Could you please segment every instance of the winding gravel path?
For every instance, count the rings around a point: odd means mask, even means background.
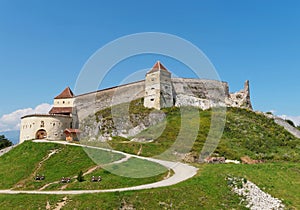
[[[179,162],[175,162],[160,160],[152,158],[137,156],[114,150],[96,147],[70,143],[63,141],[36,140],[33,141],[39,143],[44,143],[48,142],[53,143],[64,144],[83,147],[92,148],[121,154],[127,157],[133,157],[150,161],[160,164],[164,166],[169,169],[171,169],[174,171],[174,175],[164,180],[159,181],[154,183],[136,186],[130,187],[113,189],[99,190],[67,190],[61,191],[57,190],[53,191],[42,191],[36,190],[32,191],[18,190],[0,190],[0,194],[18,194],[22,193],[27,194],[59,194],[57,195],[64,194],[83,194],[98,193],[109,192],[126,191],[139,190],[157,188],[161,187],[170,186],[186,180],[196,175],[198,168],[185,164]]]

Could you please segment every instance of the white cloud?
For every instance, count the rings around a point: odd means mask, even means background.
[[[284,119],[288,119],[293,121],[296,126],[300,126],[300,116],[295,116],[281,115],[282,116],[278,116]]]
[[[39,105],[34,108],[30,108],[20,109],[8,114],[4,114],[0,119],[0,132],[8,131],[13,130],[19,130],[20,124],[20,118],[25,115],[34,114],[43,114],[48,113],[52,106],[52,105],[45,103]]]

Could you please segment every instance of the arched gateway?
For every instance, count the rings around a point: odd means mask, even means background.
[[[65,139],[65,135],[63,131],[68,128],[73,128],[71,124],[76,115],[73,111],[74,95],[68,86],[63,92],[54,98],[54,104],[52,108],[48,114],[32,114],[21,117],[20,134],[20,144],[26,140],[37,139],[43,139],[47,138],[47,140],[61,140]],[[73,127],[74,128],[78,127]]]
[[[43,129],[41,129],[37,131],[36,134],[36,139],[45,139],[47,136],[47,132]]]

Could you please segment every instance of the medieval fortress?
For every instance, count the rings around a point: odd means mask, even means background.
[[[64,139],[69,140],[74,140],[80,132],[77,122],[84,119],[95,112],[118,104],[129,102],[136,99],[143,98],[145,107],[158,109],[175,106],[179,107],[184,106],[191,106],[198,107],[204,110],[214,107],[222,106],[252,109],[250,98],[249,81],[245,81],[244,89],[235,93],[230,93],[228,83],[214,80],[176,78],[171,78],[171,73],[158,60],[146,75],[145,80],[93,92],[75,96],[70,88],[66,88],[62,93],[55,97],[53,107],[48,114],[34,114],[21,117],[20,138],[20,143],[26,140],[37,139],[60,140]]]

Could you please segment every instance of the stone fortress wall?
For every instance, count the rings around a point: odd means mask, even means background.
[[[144,97],[145,84],[144,81],[139,81],[137,82],[131,83],[98,91],[90,93],[79,95],[75,97],[74,104],[78,117],[80,120],[95,112],[106,108],[115,105],[132,101],[133,100]]]
[[[60,94],[54,98],[54,104],[48,115],[41,115],[37,114],[24,116],[21,119],[20,143],[25,140],[34,139],[41,139],[45,138],[53,140],[60,140],[66,137],[64,132],[74,135],[81,132],[77,129],[82,120],[100,110],[119,104],[133,101],[134,99],[144,98],[144,107],[159,109],[166,107],[177,106],[177,107],[188,106],[192,106],[200,108],[204,110],[212,107],[223,106],[245,108],[252,109],[250,98],[249,83],[247,80],[245,83],[244,89],[235,93],[229,93],[228,83],[214,80],[197,79],[171,78],[171,73],[158,61],[146,75],[145,80],[135,82],[89,93],[75,96],[69,87],[68,87]]]
[[[179,107],[182,106],[194,106],[203,109],[207,109],[216,106],[222,106],[246,108],[252,109],[250,98],[249,86],[249,82],[246,80],[244,89],[235,93],[230,93],[228,83],[214,80],[195,79],[175,78],[171,78],[172,84],[174,101],[174,105]],[[99,110],[115,105],[128,102],[145,96],[145,80],[124,85],[106,89],[94,92],[76,96],[74,103],[79,119],[81,120]]]

